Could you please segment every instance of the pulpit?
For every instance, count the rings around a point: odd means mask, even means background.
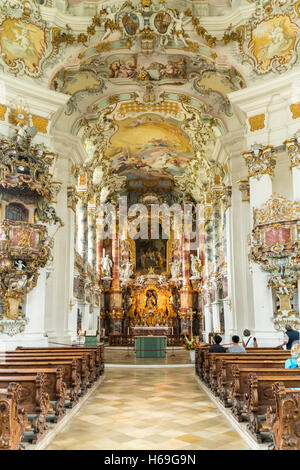
[[[166,336],[136,336],[135,341],[135,346],[136,358],[144,358],[148,357],[155,358],[164,358],[166,355],[166,340],[167,340]]]

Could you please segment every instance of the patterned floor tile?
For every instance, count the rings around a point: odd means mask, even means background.
[[[104,382],[96,389],[79,411],[59,433],[46,450],[90,450],[94,449],[115,450],[169,450],[248,449],[247,445],[234,430],[226,419],[198,386],[194,378],[194,372],[192,368],[175,369],[127,369],[107,368]]]

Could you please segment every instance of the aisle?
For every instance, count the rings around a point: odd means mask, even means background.
[[[217,410],[215,406],[201,390],[195,381],[193,368],[153,369],[143,369],[107,368],[105,372],[105,380],[83,405],[78,414],[72,418],[64,429],[47,448],[47,450],[113,449],[126,450],[143,449],[147,450],[164,449],[169,450],[248,449],[247,445],[232,428],[224,416]]]

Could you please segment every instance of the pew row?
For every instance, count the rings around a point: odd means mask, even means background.
[[[10,382],[6,388],[0,388],[0,450],[21,450],[21,443],[24,437],[26,427],[28,427],[28,419],[24,408],[20,408],[21,386],[19,383]]]

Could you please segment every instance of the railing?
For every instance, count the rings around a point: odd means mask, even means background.
[[[132,335],[118,335],[110,334],[108,337],[108,345],[111,346],[121,346],[134,347],[135,343],[134,336]],[[170,347],[178,346],[182,346],[184,342],[184,335],[168,335],[167,338],[167,346]]]

